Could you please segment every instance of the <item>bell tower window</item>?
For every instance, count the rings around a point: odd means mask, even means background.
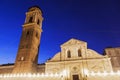
[[[67,57],[70,58],[71,58],[71,53],[69,49],[67,52]]]
[[[36,33],[36,37],[39,38],[38,33],[37,31]]]
[[[30,23],[34,22],[33,21],[33,17],[30,17],[29,22]]]
[[[30,33],[31,32],[27,31],[26,36],[27,37]]]
[[[78,57],[82,57],[80,48],[78,51]]]
[[[40,20],[38,18],[37,24],[39,25],[40,24]]]
[[[27,35],[29,35],[29,31],[28,30]]]

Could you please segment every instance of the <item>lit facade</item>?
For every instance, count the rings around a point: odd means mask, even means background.
[[[45,71],[48,73],[57,73],[55,72],[60,73],[62,71],[66,70],[67,74],[70,74],[66,76],[68,77],[66,78],[70,79],[70,80],[75,78],[77,80],[82,79],[88,76],[87,75],[87,74],[93,72],[102,72],[106,71],[107,72],[111,72],[112,70],[111,61],[110,63],[110,58],[109,58],[106,56],[101,55],[99,54],[95,51],[91,49],[89,49],[87,48],[87,44],[86,42],[74,39],[70,39],[70,40],[61,45],[61,52],[58,52],[52,59],[47,61],[45,66]]]
[[[104,80],[111,80],[115,79],[116,80],[120,80],[120,72],[118,71],[120,68],[120,67],[114,67],[113,63],[116,63],[116,61],[113,61],[111,65],[111,56],[109,56],[108,51],[110,50],[106,50],[107,55],[101,55],[95,51],[87,48],[87,42],[82,41],[75,39],[71,39],[66,42],[59,47],[61,47],[61,51],[55,54],[55,56],[43,64],[38,65],[37,60],[38,62],[38,52],[39,54],[38,48],[39,50],[42,28],[42,22],[43,18],[42,15],[42,11],[36,6],[32,7],[31,7],[26,14],[26,17],[25,22],[23,25],[23,29],[21,38],[16,58],[15,64],[12,64],[0,65],[0,80],[22,80],[20,79],[27,80],[39,80],[37,79],[44,80]],[[117,72],[115,74],[113,71],[114,68]],[[120,51],[120,49],[118,49],[116,50]],[[111,52],[114,53],[114,52],[115,51]]]

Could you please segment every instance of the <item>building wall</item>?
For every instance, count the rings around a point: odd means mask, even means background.
[[[45,64],[38,64],[37,69],[37,73],[45,73]]]
[[[4,65],[1,65],[0,68],[0,74],[12,73],[13,67],[15,66],[8,64]]]
[[[12,73],[14,66],[14,64],[10,65],[12,64],[8,64],[4,65],[1,65],[0,68],[0,74],[5,74]],[[37,73],[45,73],[45,64],[38,64],[37,69]]]
[[[111,59],[112,66],[114,71],[116,71],[120,70],[120,48],[119,47],[117,48],[106,48],[105,50],[105,54],[109,56]]]

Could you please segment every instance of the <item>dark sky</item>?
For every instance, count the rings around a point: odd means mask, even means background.
[[[37,5],[42,8],[44,20],[43,23],[43,32],[41,38],[41,42],[39,58],[39,63],[45,62],[47,59],[53,56],[58,52],[60,51],[60,45],[72,38],[74,38],[85,41],[88,43],[88,48],[90,48],[102,54],[104,48],[110,46],[115,47],[119,47],[120,45],[120,4],[119,0],[1,0],[0,3],[0,64],[13,63],[14,63],[17,52],[18,47],[22,30],[22,25],[24,24],[25,18],[25,14],[28,10],[28,8],[32,6]]]

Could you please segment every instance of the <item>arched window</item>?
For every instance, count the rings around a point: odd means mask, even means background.
[[[30,17],[29,22],[32,23],[33,21],[33,17]]]
[[[78,57],[82,57],[80,48],[78,51]]]
[[[27,37],[30,33],[31,32],[27,31],[26,36]]]
[[[29,35],[29,31],[28,30],[27,35]]]
[[[36,37],[39,38],[38,33],[37,31],[36,33]]]
[[[39,25],[40,24],[40,20],[38,18],[37,24]]]
[[[30,31],[27,31],[26,33],[26,37],[27,39],[30,34]]]
[[[71,58],[71,53],[69,49],[67,52],[67,57],[70,58]]]

